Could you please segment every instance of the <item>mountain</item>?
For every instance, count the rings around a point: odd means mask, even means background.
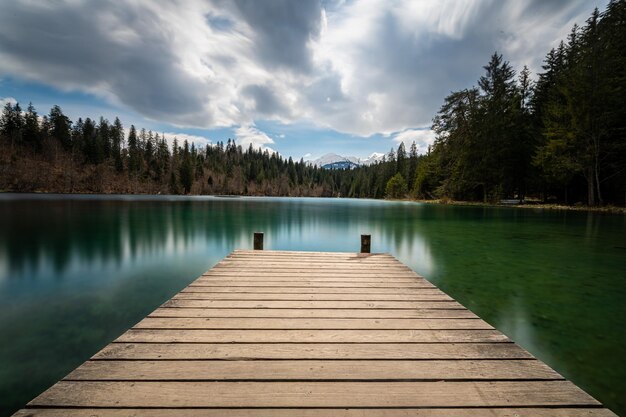
[[[316,159],[308,161],[310,164],[327,169],[352,169],[364,165],[370,165],[379,162],[384,156],[384,154],[374,152],[369,157],[362,159],[352,156],[343,156],[333,153],[326,154]]]
[[[370,154],[367,158],[360,160],[361,165],[371,165],[383,161],[381,160],[385,157],[384,153],[373,152],[375,153]]]

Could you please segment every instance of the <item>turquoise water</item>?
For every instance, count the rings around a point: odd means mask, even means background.
[[[294,250],[359,251],[359,234],[371,233],[373,252],[389,252],[446,291],[525,348],[622,415],[626,415],[626,216],[524,209],[445,206],[366,200],[275,198],[34,196],[0,195],[0,415],[8,415],[40,393],[161,304],[235,248],[251,248],[253,231],[265,232],[265,249]]]

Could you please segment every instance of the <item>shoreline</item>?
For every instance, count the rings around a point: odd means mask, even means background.
[[[381,201],[399,201],[438,205],[467,206],[493,208],[510,208],[533,209],[565,211],[590,212],[613,214],[626,214],[626,207],[613,206],[591,207],[583,205],[570,205],[539,203],[513,204],[503,204],[453,200],[443,199],[435,199],[431,200],[406,198],[404,199],[378,199]],[[0,196],[4,194],[43,195],[65,195],[88,196],[132,196],[155,197],[198,197],[233,198],[242,197],[286,197],[317,198],[333,199],[338,198],[348,198],[346,197],[323,197],[301,196],[282,196],[260,195],[244,195],[234,194],[230,195],[214,194],[162,194],[140,193],[101,193],[79,192],[66,193],[62,192],[33,191],[25,192],[18,192],[7,190],[0,190]],[[358,200],[362,200],[365,198],[352,198]]]
[[[593,207],[582,205],[568,205],[544,203],[509,204],[504,204],[464,201],[448,200],[434,199],[436,200],[407,199],[398,201],[411,201],[428,204],[450,205],[463,206],[469,206],[495,208],[511,208],[532,209],[586,212],[590,212],[614,214],[626,214],[626,207],[610,206]]]

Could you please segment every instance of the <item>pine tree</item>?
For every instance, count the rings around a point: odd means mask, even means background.
[[[119,118],[116,117],[110,132],[111,140],[111,150],[117,172],[122,172],[124,167],[123,165],[122,154],[121,152],[124,140],[124,131],[123,126]]]
[[[138,175],[142,168],[142,157],[139,145],[139,138],[138,140],[136,129],[134,125],[131,125],[128,137],[128,167],[129,175],[134,176]]]
[[[39,124],[38,116],[36,111],[31,101],[28,107],[25,117],[24,122],[24,129],[23,136],[24,142],[36,151],[41,151],[41,145],[42,147],[41,138],[41,134]]]
[[[68,117],[64,115],[61,108],[57,105],[54,105],[50,111],[48,118],[51,130],[49,131],[50,136],[58,140],[65,149],[68,150],[72,148],[71,134],[70,134],[72,122]]]

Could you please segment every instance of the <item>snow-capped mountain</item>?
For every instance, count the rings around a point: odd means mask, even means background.
[[[385,157],[384,153],[375,152],[371,154],[366,158],[360,160],[361,165],[369,165],[380,162]]]
[[[352,156],[343,156],[333,153],[328,153],[316,159],[307,161],[312,165],[328,169],[352,169],[359,166],[372,164],[380,161],[384,156],[384,154],[374,152],[369,157],[362,159]]]

